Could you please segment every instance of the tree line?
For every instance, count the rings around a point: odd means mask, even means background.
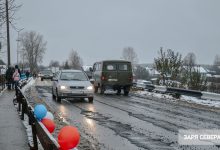
[[[207,73],[211,75],[215,74],[220,75],[220,56],[218,55],[215,56],[214,62],[212,66],[208,67],[209,72],[205,73],[207,71],[197,63],[196,59],[196,55],[192,52],[188,53],[183,59],[182,55],[178,52],[173,51],[175,50],[169,49],[165,50],[161,47],[159,51],[158,52],[158,56],[154,58],[153,68],[157,70],[159,74],[161,75],[157,76],[157,80],[156,84],[174,87],[178,87],[185,88],[193,90],[202,90],[200,91],[208,90],[212,92],[219,92],[220,86],[220,82],[215,82],[219,80],[213,77],[207,77],[206,75]],[[132,62],[133,66],[134,73],[137,79],[139,79],[150,80],[151,78],[149,72],[143,67],[139,65],[137,65],[138,60],[137,55],[132,47],[128,47],[123,50],[123,58]]]

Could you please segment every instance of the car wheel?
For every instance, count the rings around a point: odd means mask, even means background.
[[[43,78],[41,78],[41,81],[43,81]]]
[[[88,97],[89,103],[93,103],[93,97],[89,97],[89,99]]]
[[[119,89],[121,88],[117,89],[117,93],[115,94],[120,95],[121,93],[121,89]]]
[[[56,90],[56,96],[57,102],[61,103],[59,102],[61,102],[61,97],[58,96],[58,92]]]

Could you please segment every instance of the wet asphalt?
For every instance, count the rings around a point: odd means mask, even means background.
[[[94,149],[107,150],[142,150],[146,149],[153,150],[168,149],[166,150],[179,149],[218,149],[218,146],[182,146],[178,145],[178,129],[219,129],[220,125],[220,110],[204,106],[191,104],[186,102],[182,102],[174,99],[169,100],[152,97],[140,97],[130,94],[130,96],[116,95],[116,93],[112,91],[107,91],[107,93],[103,95],[96,94],[94,98],[94,102],[90,104],[87,100],[71,99],[69,100],[63,99],[61,103],[56,102],[56,100],[52,99],[51,90],[51,81],[36,81],[36,87],[39,97],[44,98],[48,106],[54,111],[59,114],[59,117],[63,119],[63,121],[78,128],[81,135],[91,144]]]

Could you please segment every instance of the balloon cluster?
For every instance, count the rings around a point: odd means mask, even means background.
[[[76,127],[70,126],[66,126],[62,128],[58,134],[58,141],[61,150],[67,150],[75,148],[78,144],[80,139],[80,135]],[[47,129],[52,134],[55,129],[54,117],[52,113],[48,111],[47,111],[46,107],[42,104],[39,104],[35,106],[34,110],[34,114],[38,121],[41,121],[42,123]]]
[[[51,134],[55,129],[55,124],[53,120],[54,120],[53,114],[51,112],[47,111],[46,107],[42,104],[39,104],[35,106],[34,111],[34,115],[36,116],[37,120],[41,121],[43,125],[47,128],[47,129]]]

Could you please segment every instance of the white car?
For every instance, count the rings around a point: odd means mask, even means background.
[[[53,79],[52,90],[52,94],[53,98],[60,102],[62,98],[88,98],[89,102],[93,102],[94,92],[93,86],[87,76],[83,71],[79,70],[59,70],[55,75]]]

